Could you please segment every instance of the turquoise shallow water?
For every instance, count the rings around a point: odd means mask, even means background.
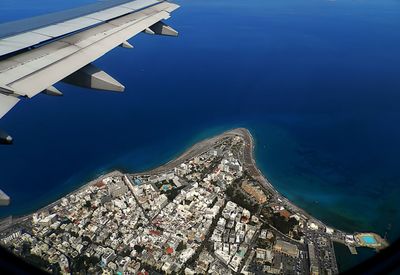
[[[14,146],[1,148],[0,185],[14,200],[10,207],[0,209],[0,216],[24,214],[44,205],[73,190],[88,180],[116,168],[128,171],[141,171],[155,167],[177,156],[195,142],[235,127],[248,127],[256,139],[256,163],[278,190],[301,207],[330,225],[349,231],[374,231],[394,240],[400,235],[400,209],[397,202],[400,191],[400,179],[398,173],[400,149],[399,75],[400,53],[400,3],[396,1],[297,1],[291,0],[178,1],[182,6],[168,22],[181,32],[178,39],[141,35],[129,41],[136,46],[132,51],[117,48],[95,63],[124,83],[128,90],[122,94],[94,92],[62,84],[56,86],[65,93],[63,99],[40,95],[31,100],[25,100],[1,121],[0,126],[17,138]],[[93,1],[72,1],[37,0],[33,8],[30,0],[5,0],[0,4],[1,22],[64,9]],[[339,250],[340,257],[348,266],[368,256],[348,257],[348,250]]]

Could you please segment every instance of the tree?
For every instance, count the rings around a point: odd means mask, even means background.
[[[177,247],[176,251],[179,252],[187,248],[186,244],[182,241],[181,241]]]

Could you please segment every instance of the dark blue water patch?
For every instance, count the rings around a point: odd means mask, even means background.
[[[349,249],[344,245],[342,244],[334,243],[334,246],[336,257],[338,264],[339,271],[342,272],[347,270],[366,260],[376,254],[376,253],[373,249],[365,248],[357,248],[357,253],[359,254],[354,255],[350,253]]]

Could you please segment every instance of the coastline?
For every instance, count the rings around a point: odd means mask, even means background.
[[[150,175],[164,173],[198,155],[199,155],[222,142],[225,138],[238,135],[242,137],[245,141],[245,150],[242,162],[244,167],[248,170],[259,183],[262,188],[267,192],[277,197],[288,210],[300,214],[304,217],[321,228],[327,228],[328,226],[318,219],[314,217],[306,211],[293,203],[278,191],[257,166],[255,158],[255,142],[254,138],[248,129],[242,128],[235,128],[205,139],[194,144],[187,149],[182,153],[173,159],[159,166],[147,171],[132,173],[126,173],[119,170],[114,170],[101,175],[81,185],[76,189],[68,193],[61,196],[60,198],[45,206],[40,208],[34,212],[46,211],[56,205],[65,197],[77,193],[104,178],[115,175],[122,175],[126,174],[134,176]],[[14,217],[10,216],[0,220],[0,229],[4,227],[8,227],[30,218],[32,213]],[[332,241],[346,245],[344,238],[348,233],[345,232],[332,226],[328,227],[339,234],[332,236]],[[386,240],[381,239],[384,248],[387,246]]]
[[[192,145],[181,154],[174,158],[161,165],[146,171],[141,172],[137,172],[131,173],[122,171],[122,169],[114,169],[104,173],[96,177],[92,177],[88,182],[84,182],[72,191],[66,193],[59,196],[59,198],[48,204],[35,210],[25,214],[15,216],[11,215],[0,219],[0,229],[2,222],[12,219],[12,224],[8,225],[10,226],[13,224],[17,223],[31,217],[32,213],[37,212],[44,211],[52,207],[61,201],[65,197],[77,193],[82,190],[104,178],[114,175],[124,175],[122,174],[141,175],[161,173],[173,167],[182,163],[196,155],[208,150],[211,145],[217,140],[227,136],[233,136],[235,129],[232,130],[228,130],[222,133],[203,140]]]
[[[76,189],[63,195],[58,199],[47,205],[36,210],[31,213],[14,217],[13,215],[0,219],[0,230],[2,230],[4,226],[8,227],[31,218],[32,213],[38,212],[45,211],[51,208],[61,202],[61,201],[64,197],[72,195],[78,193],[82,190],[95,183],[104,178],[115,175],[123,175],[123,173],[118,170],[114,170],[114,171],[109,172],[98,177],[80,186]],[[8,222],[7,226],[3,224],[4,222]]]
[[[26,222],[32,217],[33,213],[44,212],[50,212],[53,207],[60,203],[63,198],[77,193],[96,183],[105,178],[112,176],[128,176],[132,177],[139,176],[149,176],[168,173],[176,167],[222,144],[228,138],[236,136],[240,136],[244,141],[244,145],[243,154],[239,157],[239,161],[243,167],[259,185],[264,192],[271,195],[271,202],[280,204],[292,213],[294,213],[306,221],[307,231],[307,238],[315,238],[314,234],[323,234],[329,237],[329,243],[332,259],[334,259],[335,265],[334,269],[338,271],[337,259],[344,259],[343,249],[336,251],[337,247],[334,243],[342,244],[349,249],[354,255],[357,247],[367,247],[379,250],[385,248],[388,244],[388,242],[375,233],[348,233],[334,227],[328,226],[322,221],[314,217],[306,211],[296,205],[278,191],[257,166],[255,155],[256,144],[254,138],[249,130],[245,128],[235,128],[202,140],[189,147],[182,153],[173,159],[168,161],[161,165],[146,171],[131,173],[119,170],[114,170],[100,175],[92,179],[81,185],[76,189],[63,195],[58,199],[47,205],[37,210],[25,215],[14,217],[11,216],[0,220],[0,231],[6,230],[15,225]],[[362,235],[371,235],[375,237],[376,242],[374,246],[369,246],[362,242]],[[303,243],[281,233],[282,237],[286,238],[295,243],[301,245]],[[318,227],[314,233],[310,231],[310,224]],[[361,257],[352,257],[354,263],[361,261]],[[347,237],[352,236],[356,241],[348,242]],[[278,233],[279,230],[271,226]],[[334,232],[328,234],[328,230]],[[339,256],[335,255],[339,252]],[[344,252],[349,254],[349,251]]]

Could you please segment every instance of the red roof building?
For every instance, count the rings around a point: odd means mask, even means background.
[[[171,247],[169,247],[166,249],[166,253],[168,254],[172,254],[174,251],[175,250]]]

